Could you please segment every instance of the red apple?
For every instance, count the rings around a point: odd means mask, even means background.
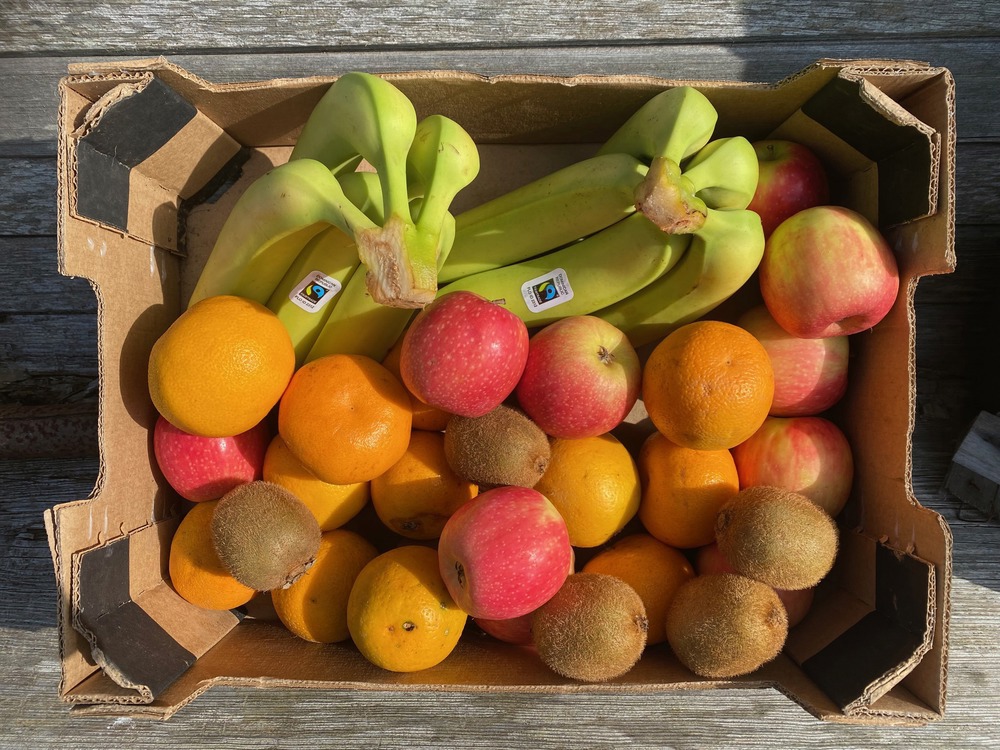
[[[504,620],[528,614],[554,595],[569,574],[572,561],[572,550],[565,522],[553,504],[539,492],[528,488],[502,486],[482,493],[459,508],[446,522],[438,542],[440,571],[451,594],[458,605],[472,617],[493,620]]]
[[[768,417],[755,434],[732,450],[741,488],[763,485],[775,486],[803,494],[834,517],[838,515],[848,500],[852,486],[854,469],[852,450],[846,437],[833,422],[822,417],[809,416],[788,418]]]
[[[153,446],[155,459],[168,484],[185,499],[196,502],[218,499],[238,485],[261,479],[265,454],[271,439],[271,430],[264,421],[247,431],[232,437],[203,437],[184,432],[159,415],[154,427]]]
[[[641,366],[635,350],[624,333],[613,325],[595,316],[571,316],[549,324],[531,337],[526,365],[516,389],[516,396],[522,408],[543,431],[553,437],[566,438],[594,437],[607,433],[624,420],[637,400],[640,388]]]
[[[758,182],[755,194],[748,208],[760,215],[765,236],[769,236],[777,226],[789,217],[804,209],[825,204],[829,201],[829,185],[826,171],[822,163],[813,151],[801,144],[786,140],[769,139],[755,142],[753,146],[758,158],[759,168]]]
[[[779,225],[767,240],[759,271],[759,283],[764,302],[779,325],[793,335],[805,338],[817,338],[853,334],[873,327],[889,312],[896,298],[899,286],[898,266],[889,245],[877,228],[861,215],[849,209],[836,206],[818,206],[800,211]]]
[[[416,317],[404,335],[400,355],[400,373],[405,385],[420,401],[450,413],[468,417],[481,416],[495,408],[512,393],[523,371],[528,351],[528,333],[524,322],[508,310],[472,292],[456,291],[441,296],[426,306]]]
[[[501,641],[523,646],[533,646],[533,639],[531,625],[531,612],[520,616],[503,620],[493,620],[482,618],[477,618],[473,621],[487,634]]]
[[[776,416],[805,416],[819,414],[836,404],[846,392],[848,377],[849,337],[835,336],[817,339],[803,338],[790,334],[776,323],[765,305],[759,305],[746,312],[738,321],[738,325],[753,334],[764,347],[770,358],[774,375],[774,394],[769,414]]]

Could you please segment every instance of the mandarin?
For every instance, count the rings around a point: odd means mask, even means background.
[[[644,441],[637,458],[642,487],[642,497],[638,511],[639,520],[650,534],[666,544],[683,549],[699,547],[714,541],[716,517],[720,509],[739,492],[739,479],[734,459],[728,450],[697,450],[677,445],[659,432],[654,432]]]
[[[318,358],[300,367],[290,381],[280,402],[278,412],[278,431],[290,450],[301,463],[322,481],[337,484],[349,484],[368,481],[383,473],[403,456],[409,443],[412,421],[411,405],[408,393],[402,384],[388,369],[365,355],[335,354]]]
[[[176,592],[187,601],[201,608],[215,610],[227,610],[247,604],[255,594],[255,590],[237,581],[224,566],[215,551],[211,536],[211,522],[218,499],[195,504],[182,519],[171,540],[168,566],[171,584]]]

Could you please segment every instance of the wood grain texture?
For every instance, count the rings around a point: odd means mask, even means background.
[[[987,0],[927,5],[892,1],[808,3],[792,16],[785,3],[715,0],[693,5],[648,2],[498,3],[484,0],[391,3],[386,0],[296,3],[280,9],[252,0],[238,10],[213,2],[94,0],[5,0],[0,12],[0,309],[0,410],[26,405],[63,405],[54,414],[82,416],[80,430],[92,438],[96,428],[96,301],[86,281],[58,276],[55,265],[55,160],[57,84],[70,61],[124,59],[159,54],[212,81],[238,81],[362,70],[455,69],[491,75],[511,72],[648,74],[681,79],[777,81],[821,57],[910,58],[949,68],[956,77],[958,100],[958,269],[951,276],[922,279],[917,291],[917,410],[913,436],[913,489],[919,501],[941,513],[953,530],[955,546],[948,708],[943,721],[921,728],[867,728],[822,724],[776,691],[700,691],[656,695],[485,695],[215,688],[164,723],[76,716],[55,698],[59,675],[52,568],[41,517],[45,507],[90,495],[99,474],[93,441],[80,457],[0,462],[0,748],[282,748],[547,747],[654,748],[990,748],[1000,746],[1000,653],[995,645],[1000,613],[1000,549],[998,523],[971,512],[942,489],[944,475],[959,439],[980,409],[999,410],[994,346],[983,346],[1000,328],[998,196],[994,176],[1000,166],[1000,130],[994,114],[996,62],[1000,53],[1000,4]]]
[[[990,0],[967,0],[923,6],[886,0],[863,3],[838,0],[810,5],[808,12],[793,13],[784,3],[705,0],[696,6],[643,0],[625,6],[614,0],[591,0],[586,3],[522,3],[509,0],[419,1],[366,0],[303,2],[281,7],[281,24],[274,23],[275,9],[261,0],[244,3],[236,13],[228,4],[188,3],[183,0],[99,1],[54,0],[46,3],[44,13],[30,0],[8,0],[4,7],[0,44],[6,52],[59,53],[68,50],[184,50],[197,46],[223,50],[258,49],[294,50],[335,46],[361,48],[381,47],[406,49],[456,46],[507,47],[514,39],[523,44],[563,47],[573,43],[612,40],[653,43],[663,40],[768,39],[778,41],[848,29],[855,37],[904,38],[935,36],[955,37],[989,35],[1000,31],[1000,13]]]

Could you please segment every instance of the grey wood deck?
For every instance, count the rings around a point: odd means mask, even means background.
[[[979,410],[1000,411],[998,336],[1000,332],[1000,187],[1000,126],[995,116],[1000,50],[1000,3],[990,0],[938,3],[703,0],[698,4],[465,0],[301,2],[279,10],[260,0],[243,4],[150,0],[3,0],[0,8],[0,484],[0,748],[452,747],[873,748],[1000,748],[1000,647],[1000,525],[966,510],[941,490],[950,457]],[[642,73],[674,78],[776,81],[821,57],[908,58],[951,68],[958,85],[957,272],[921,281],[917,293],[917,412],[914,430],[914,486],[918,499],[943,514],[954,532],[954,576],[948,708],[944,720],[922,728],[863,728],[820,723],[775,691],[705,691],[665,695],[503,695],[212,689],[166,723],[74,716],[55,696],[59,676],[54,583],[41,512],[54,503],[88,496],[96,479],[96,302],[87,282],[61,277],[56,271],[55,198],[56,83],[70,62],[162,55],[209,80],[232,81],[360,70],[457,69],[484,73]]]

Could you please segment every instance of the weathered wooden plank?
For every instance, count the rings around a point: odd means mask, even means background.
[[[2,283],[3,293],[0,297],[0,313],[32,312],[39,313],[96,314],[96,296],[91,286],[85,279],[65,277],[58,272],[56,236],[48,234],[35,237],[11,236],[0,236],[0,267],[6,280]]]
[[[844,39],[820,39],[801,37],[791,40],[745,41],[741,39],[722,44],[713,41],[672,43],[665,39],[634,45],[620,44],[532,48],[516,46],[516,37],[506,41],[513,46],[500,49],[459,49],[451,45],[444,49],[394,49],[349,47],[320,52],[309,50],[281,54],[265,51],[258,53],[203,54],[178,52],[169,55],[169,60],[211,81],[221,82],[340,73],[356,69],[378,72],[429,69],[469,71],[487,75],[521,72],[555,75],[596,74],[642,74],[681,79],[776,82],[821,58],[857,58],[916,59],[949,68],[956,77],[960,116],[960,136],[964,139],[1000,137],[990,106],[995,79],[995,61],[1000,50],[1000,38],[906,39],[883,37],[868,40],[851,37]],[[5,58],[0,66],[0,91],[5,95],[5,106],[0,111],[0,156],[53,155],[56,136],[57,85],[69,62],[114,59],[78,52],[67,57]],[[119,59],[133,59],[140,54],[131,45]]]
[[[339,3],[307,2],[277,7],[260,1],[243,4],[236,13],[228,4],[192,4],[179,0],[143,0],[133,3],[66,0],[54,0],[41,15],[33,3],[7,3],[0,43],[6,52],[52,53],[67,50],[100,49],[127,52],[148,49],[304,49],[336,46],[393,48],[509,45],[512,39],[524,44],[562,46],[570,42],[617,40],[656,42],[665,38],[700,40],[743,38],[790,39],[842,32],[861,37],[975,36],[995,33],[1000,27],[997,5],[989,0],[969,0],[935,5],[905,4],[884,0],[860,4],[846,0],[835,0],[810,7],[808,12],[796,12],[779,2],[748,4],[734,0],[703,0],[696,8],[672,3],[646,3],[627,9],[614,0],[591,0],[584,13],[574,2],[518,3],[507,0],[411,0],[402,4],[388,0],[351,0]]]
[[[90,398],[96,393],[98,368],[96,336],[96,316],[92,314],[48,314],[15,313],[0,315],[0,403],[46,404]]]

